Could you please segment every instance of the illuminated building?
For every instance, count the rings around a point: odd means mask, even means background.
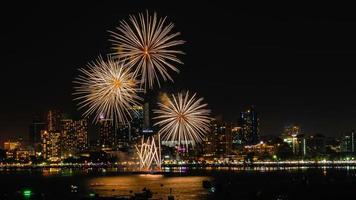
[[[205,156],[223,157],[231,153],[232,147],[232,143],[231,126],[228,124],[219,120],[213,120],[211,124],[211,129],[209,133],[207,134],[206,138],[203,142],[203,152]]]
[[[100,119],[98,123],[99,125],[99,141],[101,148],[110,148],[112,149],[116,147],[116,131],[112,119]]]
[[[242,127],[238,126],[234,126],[236,127],[232,127],[231,130],[233,148],[241,147],[243,145],[244,139],[242,131]]]
[[[243,112],[240,113],[239,123],[238,121],[238,123],[242,130],[242,134],[243,142],[244,144],[249,145],[257,144],[259,141],[260,134],[259,127],[259,119],[255,110],[253,106],[251,106],[247,111]]]
[[[132,133],[131,124],[129,123],[125,124],[121,124],[118,126],[117,133],[118,133],[117,136],[116,140],[117,142],[117,148],[121,149],[129,147],[129,144],[132,138],[131,133]]]
[[[9,159],[16,159],[16,151],[20,149],[21,143],[18,141],[6,141],[8,142],[4,142],[4,149],[6,152],[6,158]]]
[[[50,132],[59,132],[61,128],[62,113],[60,111],[56,110],[49,110],[46,117],[47,121],[47,128],[46,130]]]
[[[130,130],[131,128],[130,136],[130,140],[136,140],[137,138],[142,136],[143,132],[144,114],[143,107],[141,106],[134,106],[132,110],[133,111],[132,114],[133,118],[131,122],[130,123]]]
[[[43,158],[52,161],[59,161],[60,159],[61,153],[60,149],[61,145],[61,134],[58,132],[49,132],[45,130],[44,130],[42,131],[41,132],[42,150],[42,154]]]
[[[294,155],[299,156],[306,156],[307,152],[307,140],[304,134],[301,133],[301,129],[299,126],[291,125],[292,126],[287,126],[285,127],[281,137],[283,140],[283,142],[287,143],[292,149]]]
[[[136,142],[138,138],[140,138],[144,135],[144,131],[147,131],[148,129],[143,130],[144,120],[144,114],[143,107],[141,106],[135,106],[130,110],[131,112],[132,119],[129,123],[123,124],[119,124],[117,130],[117,147],[123,150],[122,148],[128,148],[131,144]]]
[[[16,156],[15,156],[17,161],[24,162],[26,162],[30,160],[30,158],[31,152],[29,150],[25,149],[20,149],[16,151]]]
[[[6,141],[8,142],[4,142],[4,150],[8,151],[12,151],[20,148],[21,144],[19,141]]]
[[[255,156],[259,157],[263,157],[269,155],[267,156],[272,156],[276,154],[276,147],[273,145],[269,145],[263,142],[260,142],[260,143],[253,145],[248,145],[244,146],[244,154],[253,153],[254,153]]]
[[[87,149],[88,145],[88,134],[87,121],[86,119],[78,120],[67,119],[63,119],[62,122],[62,142],[61,140],[62,146],[62,156],[64,157],[68,157],[69,155],[73,155],[79,152]]]
[[[340,144],[340,148],[341,152],[348,153],[355,153],[355,132],[353,129],[352,131],[342,136]]]
[[[20,138],[15,141],[10,141],[4,142],[4,150],[6,150],[6,157],[7,159],[11,159],[22,162],[26,162],[30,160],[29,159],[31,151],[27,148],[24,147],[23,143],[22,138]]]

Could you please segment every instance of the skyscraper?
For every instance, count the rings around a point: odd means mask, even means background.
[[[211,122],[210,131],[207,135],[206,138],[203,142],[203,151],[205,156],[224,156],[230,154],[232,149],[232,141],[233,143],[231,132],[231,125],[227,123],[223,122],[219,120],[215,120]]]
[[[62,113],[58,110],[49,110],[46,117],[47,119],[47,131],[52,132],[59,132],[61,128]]]
[[[61,134],[58,132],[49,132],[45,130],[44,130],[42,131],[41,132],[42,150],[42,154],[43,158],[44,158],[51,161],[59,161],[61,156],[61,144],[60,139]]]
[[[116,129],[114,126],[113,120],[111,119],[100,119],[99,122],[99,141],[101,148],[115,148],[116,146]]]
[[[41,130],[45,130],[46,128],[46,123],[42,122],[41,120],[37,118],[38,119],[34,119],[32,123],[30,124],[29,131],[29,145],[33,147],[37,146],[35,145],[41,143]]]
[[[355,141],[356,137],[355,132],[353,129],[351,132],[347,133],[346,134],[342,136],[341,140],[340,147],[341,152],[348,153],[355,153]]]
[[[62,142],[62,156],[67,157],[81,151],[86,150],[86,149],[88,145],[88,134],[87,121],[86,119],[78,120],[66,119],[62,119],[62,126],[61,131],[62,135],[61,140],[62,138],[61,144]]]
[[[150,124],[150,117],[149,104],[147,101],[144,105],[143,109],[144,109],[143,117],[144,117],[143,129],[151,129]]]
[[[252,106],[244,112],[241,112],[240,114],[239,125],[241,128],[242,133],[244,142],[242,143],[249,145],[257,144],[259,141],[260,134],[259,127],[259,120],[257,114],[254,107]]]
[[[132,109],[132,115],[133,117],[131,122],[130,123],[130,129],[131,127],[130,136],[130,140],[134,140],[141,136],[142,136],[143,132],[144,114],[143,107],[141,106],[134,106]]]

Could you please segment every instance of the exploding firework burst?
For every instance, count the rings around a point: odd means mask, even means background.
[[[88,69],[78,69],[81,73],[74,83],[79,85],[74,87],[75,91],[73,95],[78,96],[73,100],[78,100],[79,109],[87,109],[83,114],[83,116],[87,117],[94,114],[94,120],[97,121],[102,118],[108,119],[112,119],[117,123],[126,123],[131,117],[130,110],[133,106],[137,105],[140,98],[137,94],[138,90],[136,81],[134,79],[133,73],[129,71],[129,69],[124,67],[121,63],[116,61],[109,56],[106,62],[101,56],[97,60],[88,64]]]
[[[209,124],[211,119],[209,116],[210,110],[206,108],[208,104],[201,104],[203,98],[196,99],[196,94],[189,96],[189,92],[184,93],[178,93],[177,97],[174,94],[169,100],[164,103],[158,103],[160,109],[153,111],[157,115],[154,119],[159,120],[154,124],[160,126],[160,130],[159,133],[162,134],[162,141],[171,141],[179,145],[183,144],[188,148],[189,143],[193,146],[197,143],[201,142],[203,138],[205,133],[209,128]]]
[[[156,13],[152,16],[150,16],[147,10],[146,15],[140,13],[138,17],[131,15],[129,19],[129,23],[123,20],[120,23],[119,27],[117,27],[117,32],[111,32],[114,52],[116,56],[126,62],[127,65],[134,68],[134,75],[140,75],[141,77],[140,85],[146,90],[147,86],[151,89],[156,81],[160,88],[160,81],[158,75],[162,77],[164,81],[169,80],[174,81],[169,74],[170,69],[178,73],[179,69],[174,65],[178,63],[183,64],[177,56],[184,53],[173,48],[184,43],[184,40],[176,40],[176,37],[180,35],[180,33],[171,33],[174,26],[171,22],[166,25],[166,18],[158,18]]]

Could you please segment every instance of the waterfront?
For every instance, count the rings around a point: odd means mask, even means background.
[[[152,190],[154,199],[167,199],[171,188],[175,199],[185,199],[189,200],[208,199],[308,199],[312,198],[319,199],[354,198],[353,187],[356,183],[356,169],[353,167],[330,167],[312,168],[308,167],[270,168],[266,167],[239,169],[226,168],[214,169],[209,168],[205,169],[175,168],[168,172],[157,174],[143,174],[114,169],[105,169],[101,168],[81,170],[77,169],[60,169],[56,168],[44,169],[32,169],[4,170],[0,171],[1,189],[1,199],[10,199],[9,196],[13,196],[25,189],[31,190],[33,194],[39,195],[47,199],[82,199],[94,194],[101,196],[130,195],[141,191],[145,187]],[[203,180],[209,180],[213,185],[213,189],[203,188]]]

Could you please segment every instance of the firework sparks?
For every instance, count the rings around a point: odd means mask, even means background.
[[[134,68],[134,75],[140,75],[141,77],[140,85],[146,90],[148,86],[152,90],[155,80],[160,88],[160,81],[158,75],[162,77],[165,82],[168,79],[173,81],[168,71],[172,70],[178,73],[179,72],[178,68],[173,64],[182,63],[176,55],[185,54],[181,51],[174,49],[175,47],[184,43],[184,41],[174,39],[181,34],[179,32],[171,33],[174,26],[171,22],[166,25],[166,18],[158,18],[156,13],[152,16],[150,16],[147,10],[146,16],[141,13],[137,17],[130,15],[129,23],[123,20],[117,28],[117,32],[111,32],[114,52],[116,56],[126,62],[127,65]]]
[[[94,114],[94,120],[97,121],[103,118],[106,119],[112,119],[119,123],[126,123],[131,117],[130,110],[133,106],[138,105],[138,101],[141,100],[137,93],[138,91],[136,82],[132,73],[119,62],[117,62],[109,57],[105,62],[103,58],[99,57],[96,61],[88,64],[88,69],[79,69],[81,75],[73,82],[79,85],[74,87],[75,91],[73,95],[78,96],[73,100],[78,100],[79,109],[87,108],[83,115],[83,116],[87,117]]]
[[[154,163],[159,170],[161,169],[161,163],[160,144],[160,137],[158,134],[158,148],[155,141],[155,140],[153,136],[148,138],[146,142],[143,136],[140,147],[136,145],[136,151],[138,155],[140,162],[140,170],[145,170],[147,171],[153,169],[154,165]]]
[[[196,99],[196,94],[189,96],[189,92],[184,93],[180,93],[176,96],[174,95],[169,99],[168,103],[158,103],[160,109],[153,112],[158,115],[154,119],[160,120],[154,124],[160,126],[160,130],[159,133],[162,134],[162,141],[171,141],[176,143],[179,145],[183,144],[188,148],[189,143],[193,146],[197,143],[201,142],[203,138],[205,133],[209,128],[209,124],[211,119],[209,116],[210,110],[206,108],[208,104],[201,104],[203,98]]]

